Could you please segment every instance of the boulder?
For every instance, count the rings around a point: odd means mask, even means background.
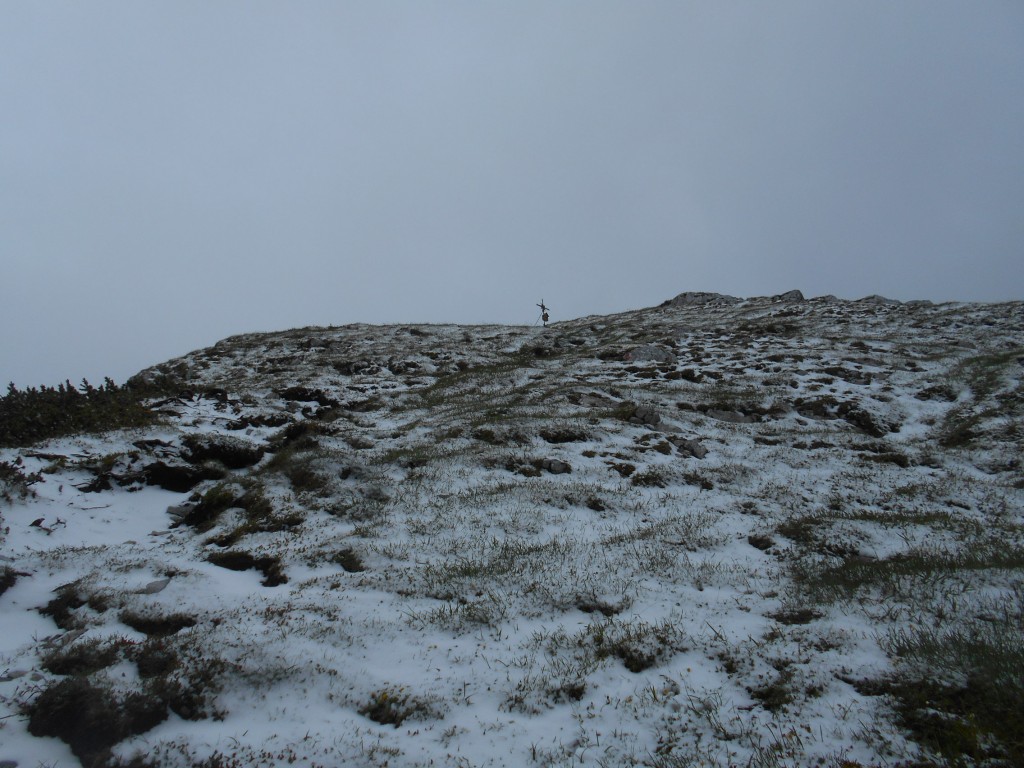
[[[541,461],[541,468],[550,473],[555,475],[562,474],[567,474],[572,472],[571,465],[566,462],[556,459],[545,459]]]
[[[790,291],[783,293],[773,297],[773,301],[779,302],[796,303],[805,301],[805,298],[801,291],[795,289]]]
[[[659,424],[661,421],[661,415],[653,406],[645,405],[637,405],[627,420],[631,423],[652,426]]]
[[[186,503],[188,504],[169,506],[166,511],[168,515],[175,524],[182,522],[195,508],[195,503]]]

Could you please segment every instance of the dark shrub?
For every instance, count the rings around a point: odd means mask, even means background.
[[[47,687],[26,710],[29,717],[28,731],[35,736],[52,736],[62,739],[87,768],[100,764],[108,755],[111,747],[128,737],[146,732],[166,719],[168,712],[166,704],[158,698],[138,693],[130,693],[121,697],[108,688],[98,686],[83,677],[68,677]]]
[[[44,386],[19,391],[10,383],[7,395],[0,398],[0,446],[22,446],[57,437],[83,432],[98,432],[147,424],[155,420],[155,414],[142,403],[145,392],[138,389],[118,386],[108,377],[98,389],[83,379],[81,389],[76,389],[69,381],[54,388]]]

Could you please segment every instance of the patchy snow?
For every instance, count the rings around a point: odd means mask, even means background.
[[[881,642],[887,633],[912,627],[944,597],[901,587],[913,574],[824,594],[799,578],[930,554],[939,559],[992,532],[1019,548],[1024,512],[1019,453],[1021,410],[1000,393],[1019,393],[1024,368],[999,359],[1010,374],[967,396],[970,361],[1024,346],[1019,305],[935,307],[751,300],[736,304],[666,307],[534,328],[419,326],[320,328],[235,337],[147,372],[173,382],[183,394],[156,405],[165,421],[149,430],[62,439],[29,448],[0,450],[0,459],[42,474],[31,497],[4,504],[2,562],[19,577],[0,598],[0,758],[22,766],[78,764],[63,740],[31,736],[24,708],[62,678],[52,660],[80,644],[120,645],[110,664],[79,673],[114,691],[154,693],[180,681],[203,702],[170,704],[166,720],[113,746],[115,756],[146,755],[147,765],[595,765],[875,765],[914,759],[920,749],[896,721],[889,698],[858,691],[855,682],[886,678],[899,667]],[[157,460],[187,463],[187,435],[228,436],[267,451],[258,462],[198,483],[197,495],[237,482],[239,491],[204,529],[167,512],[189,504],[190,494],[147,486],[145,468]],[[963,589],[963,601],[999,601],[1021,588],[1021,570],[951,572],[942,588]],[[675,363],[632,364],[625,353],[652,342],[673,351]],[[969,408],[972,443],[942,445]],[[77,598],[60,621],[38,611],[62,595]],[[704,460],[686,456],[671,439],[698,439],[709,451]],[[242,553],[257,565],[233,571],[209,559]],[[192,624],[158,632],[141,620],[178,617]],[[653,407],[657,423],[630,422],[636,403]],[[959,400],[927,392],[938,383],[953,383]],[[163,653],[175,661],[161,672],[144,671]],[[100,475],[110,488],[85,490]],[[572,468],[554,475],[553,458]]]

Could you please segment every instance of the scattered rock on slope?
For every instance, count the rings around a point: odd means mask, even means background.
[[[741,299],[734,297],[712,292],[684,292],[671,299],[668,303],[672,306],[691,306],[709,304],[730,304],[739,303]]]

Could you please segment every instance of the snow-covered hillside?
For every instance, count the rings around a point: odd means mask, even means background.
[[[1009,766],[1023,758],[1024,564],[1024,306],[804,299],[797,292],[759,300],[686,293],[656,308],[534,327],[352,326],[238,336],[143,372],[135,378],[170,393],[149,403],[162,416],[154,426],[0,450],[7,472],[0,556],[0,766],[524,766],[857,765],[939,764],[956,759]]]

